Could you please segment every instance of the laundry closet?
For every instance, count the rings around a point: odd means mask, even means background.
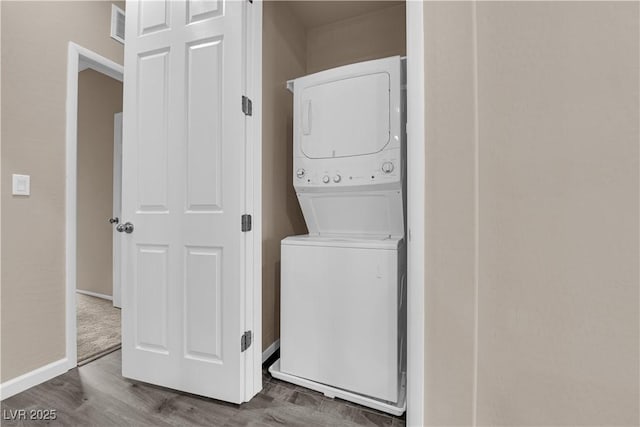
[[[262,320],[262,349],[268,356],[279,347],[281,359],[270,369],[274,376],[295,382],[299,379],[280,372],[280,360],[287,360],[287,366],[310,374],[296,383],[322,392],[396,414],[402,413],[401,376],[382,366],[392,362],[402,372],[403,354],[392,349],[406,327],[403,314],[393,314],[394,306],[402,305],[405,267],[404,228],[406,217],[406,198],[403,193],[405,171],[404,154],[404,95],[404,60],[406,41],[404,2],[328,1],[286,1],[263,3],[262,66]],[[310,184],[316,179],[320,192],[332,187],[339,191],[355,184],[356,174],[341,175],[334,170],[311,178],[299,164],[294,172],[294,157],[301,147],[294,144],[294,106],[294,95],[296,79],[323,71],[372,60],[353,74],[352,68],[346,67],[328,73],[352,75],[391,76],[389,81],[361,80],[362,85],[332,86],[336,91],[351,90],[354,97],[363,96],[363,102],[372,103],[390,94],[389,105],[375,111],[388,128],[380,130],[396,141],[395,150],[389,150],[393,144],[372,148],[371,152],[387,152],[374,158],[357,154],[338,160],[344,170],[351,159],[360,159],[363,170],[373,165],[379,172],[366,172],[367,195],[339,193],[340,201],[327,202],[322,207],[312,193],[297,193],[293,185]],[[312,265],[315,254],[324,254],[327,250],[327,259],[343,257],[341,250],[372,271],[384,264],[391,267],[390,289],[397,285],[399,291],[380,294],[378,300],[368,300],[366,278],[361,286],[350,289],[352,302],[360,301],[354,292],[362,294],[362,304],[374,304],[376,308],[369,311],[369,319],[357,318],[369,327],[380,328],[379,334],[370,329],[352,349],[327,347],[346,347],[350,331],[342,337],[329,337],[332,328],[348,330],[347,325],[325,325],[321,319],[311,320],[308,343],[304,344],[305,326],[290,308],[295,304],[297,312],[308,309],[302,301],[307,293],[293,294],[298,287],[291,284],[303,278],[292,274],[292,266]],[[330,225],[314,216],[317,210],[333,207],[352,209],[351,219],[346,220],[347,225],[357,223],[358,209],[382,209],[383,215],[363,215],[363,226],[354,228],[370,236],[384,235],[369,256],[363,248],[370,246],[367,240],[350,239],[351,225],[342,230],[340,221]],[[364,371],[360,377],[349,378],[347,362],[337,370],[332,367],[349,358],[370,362],[372,375]],[[302,235],[322,236],[337,227],[338,234],[355,243],[331,243],[327,249],[326,240],[286,237]],[[342,283],[319,291],[328,307],[332,298],[340,299]],[[308,106],[303,118],[298,111],[297,126],[309,127],[311,102],[297,100],[298,109]],[[306,353],[293,351],[298,341],[303,347],[315,342],[316,350]],[[356,317],[349,318],[349,306],[345,305],[342,322],[355,323]],[[380,376],[380,381],[365,385],[364,377]],[[337,284],[336,275],[327,270],[326,279]],[[329,124],[340,121],[339,115],[327,119]],[[391,187],[378,186],[386,179],[392,181]],[[355,394],[341,395],[342,389],[353,390]],[[377,95],[374,88],[379,82],[383,90]],[[368,346],[368,351],[351,351],[361,346]],[[330,370],[315,369],[322,364],[331,366]],[[317,371],[316,382],[305,383]],[[291,328],[292,323],[304,325],[296,331]],[[326,158],[342,156],[334,150]],[[324,276],[321,266],[313,275]],[[283,330],[288,341],[279,341]],[[388,355],[377,361],[379,352]],[[299,197],[305,207],[305,215],[301,209]],[[305,262],[304,250],[310,251]],[[320,152],[309,157],[323,157]],[[331,74],[322,75],[335,81]],[[320,92],[333,90],[326,86]],[[315,140],[316,148],[323,143]],[[337,374],[342,369],[348,374]]]

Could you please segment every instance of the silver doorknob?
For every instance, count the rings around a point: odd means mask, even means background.
[[[129,222],[125,222],[127,223],[117,225],[115,229],[119,232],[125,232],[129,234],[133,232],[134,228],[133,224]]]
[[[114,224],[118,224],[119,222],[119,218],[117,217],[113,217],[109,219],[109,223]]]

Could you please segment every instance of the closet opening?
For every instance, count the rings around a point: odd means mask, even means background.
[[[402,1],[280,1],[263,3],[262,62],[262,334],[263,361],[273,376],[324,393],[326,398],[336,397],[399,417],[406,410],[406,132],[406,3]],[[327,160],[312,172],[295,158]],[[388,289],[374,298],[371,286],[385,283]],[[351,340],[345,338],[358,321],[360,334]],[[370,363],[369,370],[349,378],[351,372]]]

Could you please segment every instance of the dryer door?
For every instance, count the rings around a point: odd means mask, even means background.
[[[322,82],[303,89],[298,107],[300,147],[303,154],[310,159],[336,158],[372,154],[383,150],[390,140],[390,74],[385,72],[374,73]]]

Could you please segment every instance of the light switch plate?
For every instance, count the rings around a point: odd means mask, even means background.
[[[25,175],[13,174],[12,177],[13,188],[12,195],[30,196],[30,175]]]

